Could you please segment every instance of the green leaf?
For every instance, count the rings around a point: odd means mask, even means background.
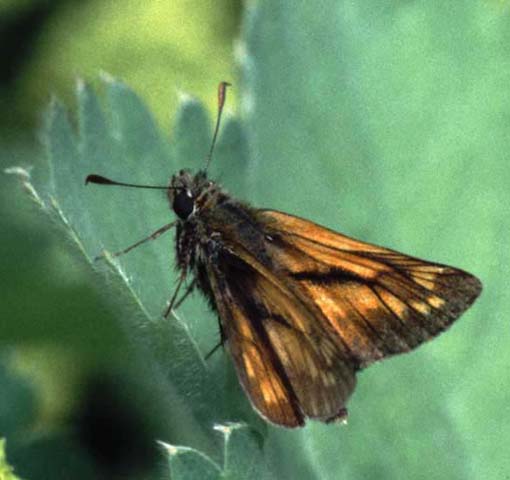
[[[193,479],[226,479],[260,480],[272,478],[264,461],[262,448],[263,440],[259,433],[244,424],[231,424],[217,425],[213,428],[223,435],[223,463],[221,467],[201,452],[187,447],[176,447],[160,442],[167,452],[171,476],[172,480]]]

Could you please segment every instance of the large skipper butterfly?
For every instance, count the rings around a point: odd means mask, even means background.
[[[481,292],[481,282],[474,276],[459,269],[422,260],[353,239],[304,219],[274,210],[258,209],[232,198],[206,174],[218,132],[228,83],[222,82],[218,92],[219,105],[215,130],[205,169],[196,173],[184,170],[173,176],[166,187],[138,185],[114,181],[99,175],[88,175],[86,183],[165,189],[171,207],[177,218],[149,236],[115,255],[119,255],[176,227],[176,260],[180,275],[177,287],[165,313],[165,317],[195,289],[201,291],[218,314],[222,345],[230,352],[240,381],[254,408],[266,419],[281,426],[292,427],[302,426],[307,418],[328,422],[347,417],[346,404],[355,387],[356,372],[381,359],[411,350],[445,330],[471,305]]]

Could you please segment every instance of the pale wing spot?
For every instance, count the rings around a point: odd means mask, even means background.
[[[248,340],[253,340],[253,335],[252,330],[249,324],[243,316],[239,315],[238,317],[237,315],[237,321],[236,323],[237,329],[242,337]]]
[[[337,345],[341,348],[350,344],[354,348],[348,347],[348,349],[362,352],[371,347],[372,340],[366,333],[367,326],[360,321],[353,321],[353,310],[347,305],[343,299],[346,295],[345,287],[341,285],[324,287],[324,286],[313,284],[303,282],[304,286],[311,292],[310,296],[321,310],[338,337]],[[324,356],[328,365],[332,365],[333,354]]]
[[[246,372],[247,373],[248,377],[253,378],[255,377],[255,372],[250,357],[247,353],[243,353],[243,360]]]
[[[416,275],[416,277],[423,278],[425,279],[434,281],[437,277],[438,276],[437,272],[423,271],[415,269],[412,269],[412,273],[413,279]]]
[[[266,403],[271,404],[277,404],[277,397],[285,399],[285,395],[277,379],[273,378],[270,376],[263,376],[258,384],[258,387]],[[267,370],[259,353],[256,347],[252,346],[247,349],[245,354],[242,355],[246,366],[246,359],[248,358],[253,372],[258,371],[263,372]]]
[[[429,290],[434,290],[435,286],[435,282],[431,280],[424,279],[414,275],[412,276],[415,283],[417,283],[425,288]]]
[[[387,306],[396,314],[399,318],[404,319],[408,309],[407,305],[395,296],[386,290],[378,287],[375,287],[378,293]]]
[[[375,296],[369,288],[364,286],[357,287],[355,292],[356,302],[356,307],[360,312],[362,314],[366,316],[370,316],[370,313],[374,311],[380,311],[381,307],[379,299]]]
[[[271,380],[264,379],[259,385],[259,387],[265,402],[268,404],[276,404],[277,400],[276,385]],[[284,397],[284,395],[277,395],[281,397]]]
[[[430,306],[427,304],[423,302],[414,300],[411,300],[410,303],[411,307],[412,307],[417,311],[423,314],[424,315],[428,315],[430,312]]]
[[[313,298],[316,304],[324,314],[341,337],[343,337],[343,332],[347,333],[347,329],[352,328],[352,322],[344,322],[340,325],[339,319],[345,319],[347,315],[346,309],[345,311],[338,302],[333,301],[334,296],[340,298],[341,292],[338,294],[333,293],[331,290],[329,291],[318,285],[314,285],[306,282],[306,287],[311,293],[311,298]]]
[[[429,265],[421,263],[416,266],[412,269],[422,274],[425,272],[429,273],[432,275],[436,275],[441,274],[448,271],[452,271],[451,269],[437,266],[438,265]]]
[[[270,365],[265,365],[262,357],[257,347],[253,345],[246,345],[246,350],[243,356],[243,361],[246,366],[247,359],[250,366],[246,369],[249,386],[249,390],[257,393],[251,397],[255,405],[265,414],[271,415],[273,406],[277,406],[283,416],[288,415],[288,401],[286,392],[280,380],[272,369]],[[250,367],[254,374],[254,377],[250,376]]]
[[[291,362],[286,348],[282,341],[281,337],[278,333],[277,328],[278,328],[271,320],[266,323],[266,329],[269,335],[270,341],[277,353],[284,366],[289,366]]]
[[[431,296],[427,298],[428,303],[434,307],[435,308],[440,308],[444,306],[446,302],[441,298],[435,295],[431,295]]]

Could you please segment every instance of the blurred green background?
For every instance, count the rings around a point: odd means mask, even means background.
[[[21,478],[146,478],[453,479],[508,478],[510,434],[505,422],[510,415],[508,361],[510,295],[505,288],[509,269],[510,206],[508,154],[510,147],[510,4],[505,1],[454,2],[322,2],[150,1],[4,1],[0,1],[0,106],[0,168],[20,166],[30,171],[31,178],[10,174],[0,176],[1,253],[0,352],[0,437],[6,438],[7,459]],[[349,426],[311,424],[296,432],[265,425],[252,411],[223,352],[204,363],[202,357],[217,340],[217,321],[196,294],[170,322],[158,318],[174,284],[172,239],[168,236],[141,248],[114,264],[92,264],[91,258],[103,248],[114,250],[127,246],[170,219],[163,195],[83,186],[83,176],[93,171],[125,180],[164,183],[180,167],[199,168],[209,145],[217,82],[231,80],[226,117],[211,173],[231,192],[254,204],[304,216],[350,235],[428,259],[461,267],[478,275],[485,285],[481,299],[448,333],[411,354],[388,360],[361,373],[351,402]],[[26,186],[35,189],[47,211],[32,201]]]

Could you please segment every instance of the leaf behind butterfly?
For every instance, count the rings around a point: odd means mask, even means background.
[[[104,94],[100,97],[87,85],[79,80],[76,91],[78,108],[76,129],[64,105],[54,98],[46,114],[43,137],[49,169],[38,168],[33,173],[18,167],[8,171],[15,174],[40,209],[68,238],[68,251],[81,263],[86,262],[96,271],[92,278],[105,301],[115,312],[120,325],[131,344],[130,355],[139,370],[138,374],[155,399],[149,410],[160,411],[161,436],[171,439],[175,431],[185,432],[179,436],[179,441],[213,454],[220,454],[211,427],[214,422],[228,419],[232,411],[231,392],[239,388],[232,383],[227,371],[216,377],[212,371],[225,371],[224,361],[218,356],[207,364],[202,357],[217,343],[217,321],[203,301],[187,302],[176,315],[164,320],[162,313],[176,285],[173,233],[168,234],[119,258],[112,258],[110,254],[131,244],[172,220],[173,216],[163,191],[134,191],[129,189],[105,188],[84,184],[85,177],[92,172],[105,174],[112,178],[149,184],[166,185],[171,175],[180,168],[195,167],[205,158],[201,150],[194,148],[196,137],[208,144],[211,132],[209,119],[201,103],[185,98],[179,111],[171,146],[138,96],[120,81],[104,76]],[[225,134],[220,137],[218,148],[228,156],[233,148],[238,150],[243,141],[242,130],[235,120],[227,118]],[[246,158],[232,166],[228,172],[241,179]],[[175,161],[177,154],[187,160],[194,159],[194,166]],[[103,251],[104,258],[93,261]],[[112,368],[118,362],[111,357]],[[71,322],[81,320],[78,314]]]

